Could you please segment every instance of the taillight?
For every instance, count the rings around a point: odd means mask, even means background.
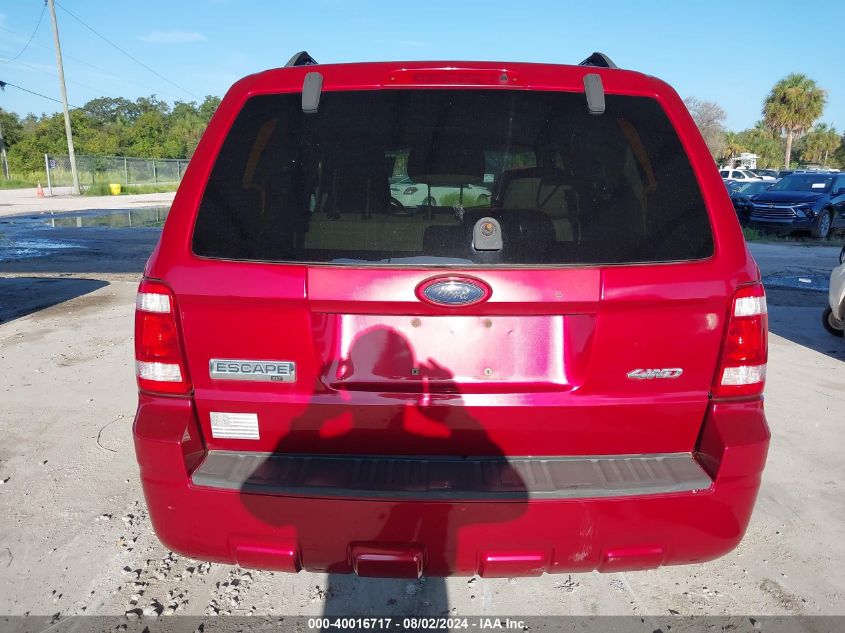
[[[741,397],[762,395],[765,381],[767,357],[767,308],[765,294],[762,284],[757,284],[740,287],[734,294],[719,367],[715,379],[712,392],[714,397]]]
[[[174,294],[168,286],[160,282],[144,280],[140,284],[136,301],[135,334],[136,375],[139,388],[144,391],[172,394],[189,394],[192,388],[182,350],[181,338]]]

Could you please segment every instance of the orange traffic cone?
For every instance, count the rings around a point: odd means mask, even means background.
[[[37,186],[37,197],[41,198],[45,197],[45,193],[40,183],[40,181]]]

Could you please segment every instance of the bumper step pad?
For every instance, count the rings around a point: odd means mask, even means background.
[[[351,497],[365,499],[464,500],[518,501],[524,499],[574,499],[647,495],[708,489],[713,481],[689,453],[616,456],[556,457],[438,457],[278,454],[228,451],[211,451],[192,476],[193,485],[258,494],[316,497]]]

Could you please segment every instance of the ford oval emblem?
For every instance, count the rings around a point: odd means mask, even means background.
[[[477,279],[462,277],[442,277],[427,280],[417,287],[417,296],[422,300],[436,305],[460,307],[479,303],[489,298],[491,294],[490,288],[483,282]]]

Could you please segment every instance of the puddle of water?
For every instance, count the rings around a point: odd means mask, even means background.
[[[169,207],[157,207],[137,209],[115,210],[76,215],[58,214],[40,218],[40,220],[52,228],[162,228],[169,211]]]
[[[62,249],[84,248],[84,245],[65,240],[65,229],[81,229],[90,230],[120,228],[161,228],[169,212],[169,207],[146,207],[148,208],[45,214],[0,219],[0,262],[4,262],[45,256]],[[69,231],[66,235],[69,240],[85,240],[78,234],[72,235]]]
[[[819,274],[785,275],[780,274],[776,275],[770,275],[763,278],[764,287],[808,290],[822,292],[828,292],[829,286],[829,275]]]
[[[51,251],[66,249],[79,248],[79,245],[45,239],[35,239],[24,239],[8,240],[0,239],[0,262],[35,257],[46,254]]]

